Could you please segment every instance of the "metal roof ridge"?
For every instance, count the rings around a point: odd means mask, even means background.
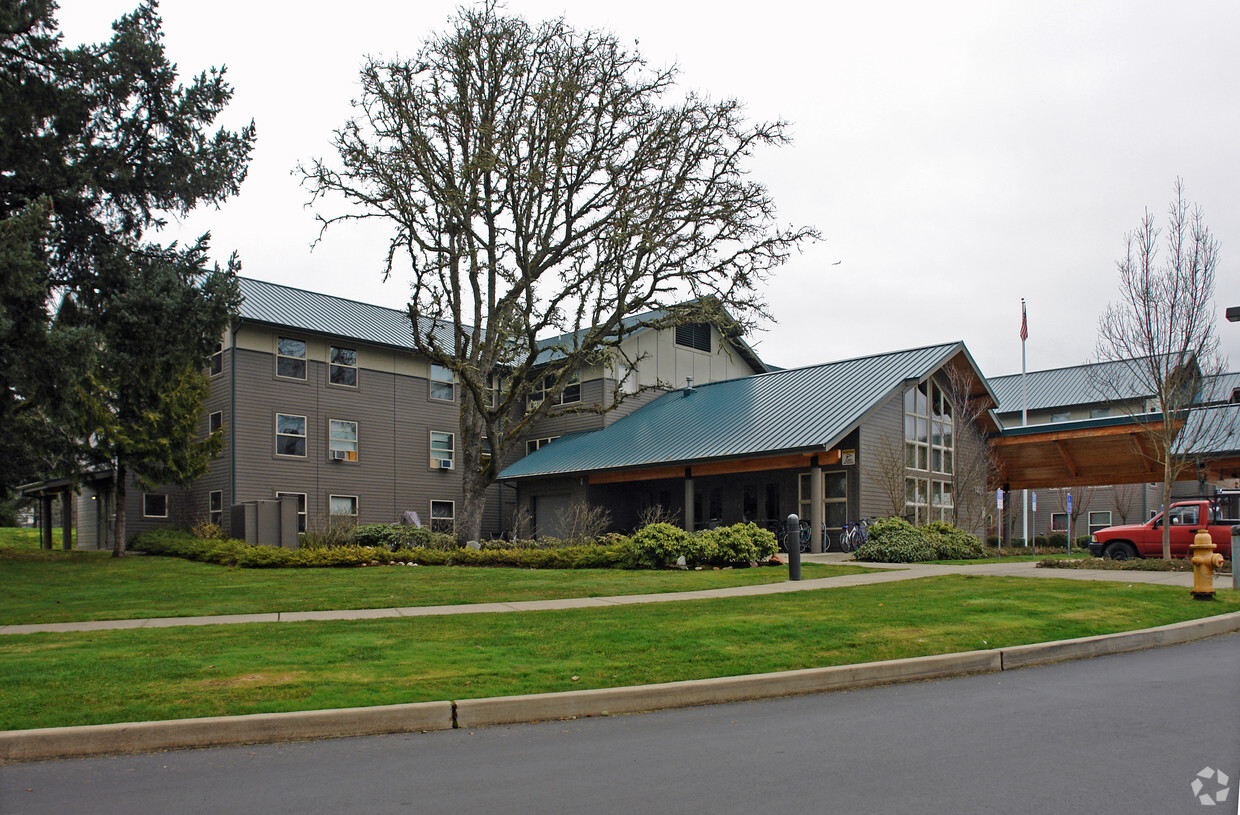
[[[238,275],[238,280],[245,280],[265,286],[277,287],[291,291],[327,298],[379,310],[386,311],[408,318],[408,311],[397,309],[368,302],[312,290]]]

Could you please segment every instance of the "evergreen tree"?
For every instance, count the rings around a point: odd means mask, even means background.
[[[237,303],[235,257],[224,270],[207,271],[207,235],[187,248],[154,244],[148,235],[165,224],[167,214],[183,215],[200,203],[218,204],[240,189],[255,137],[253,123],[237,131],[209,129],[233,93],[220,68],[202,72],[183,86],[165,54],[156,2],[146,2],[116,22],[109,42],[64,48],[57,29],[54,0],[0,0],[0,371],[0,419],[20,421],[80,443],[76,457],[56,456],[53,439],[33,435],[23,440],[46,477],[91,459],[114,462],[119,476],[129,469],[144,479],[183,481],[204,468],[210,446],[194,441],[202,386],[193,384]],[[123,523],[119,523],[116,552],[123,551]],[[48,316],[61,304],[56,320]]]

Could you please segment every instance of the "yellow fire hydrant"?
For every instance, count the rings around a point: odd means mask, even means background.
[[[1191,593],[1194,599],[1208,600],[1214,598],[1215,593],[1212,581],[1213,571],[1222,567],[1224,563],[1224,559],[1222,555],[1215,552],[1216,546],[1213,542],[1208,530],[1202,528],[1196,534],[1190,548],[1193,553],[1191,560],[1194,571],[1193,587]]]

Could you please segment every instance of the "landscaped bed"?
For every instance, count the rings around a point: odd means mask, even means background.
[[[1079,559],[1046,559],[1038,562],[1038,568],[1084,569],[1107,570],[1190,572],[1194,569],[1189,558],[1162,559],[1158,558],[1133,558],[1125,560],[1118,560],[1106,558],[1083,557]],[[1231,574],[1232,561],[1224,561],[1222,569],[1216,570],[1216,574]]]
[[[536,600],[702,590],[788,580],[787,568],[771,567],[757,569],[647,570],[584,569],[577,570],[473,569],[438,567],[399,567],[335,569],[242,569],[167,557],[135,556],[115,559],[106,552],[68,552],[38,549],[37,530],[0,529],[0,624],[47,623],[75,621],[364,608],[381,608]],[[804,579],[864,572],[863,566],[803,564]]]
[[[1227,590],[1214,602],[1193,601],[1184,589],[1159,586],[970,576],[944,576],[903,582],[775,595],[572,610],[341,622],[259,624],[1,637],[0,729],[9,729],[372,705],[618,686],[784,670],[990,648],[1121,631],[1240,610],[1240,596]],[[495,574],[495,570],[461,570],[462,575]]]

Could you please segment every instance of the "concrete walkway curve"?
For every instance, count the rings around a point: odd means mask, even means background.
[[[111,620],[0,626],[0,635],[80,632],[131,629],[257,623],[350,620],[572,609],[747,596],[755,596],[885,583],[946,574],[960,574],[1030,578],[1052,578],[1153,584],[1192,587],[1192,574],[1187,572],[1155,572],[1036,568],[1035,562],[1014,562],[970,565],[898,564],[865,563],[866,567],[877,571],[823,578],[693,591],[475,604],[332,610]],[[803,555],[804,562],[845,563],[851,556],[838,554]],[[1223,588],[1222,582],[1216,580],[1216,586]]]

